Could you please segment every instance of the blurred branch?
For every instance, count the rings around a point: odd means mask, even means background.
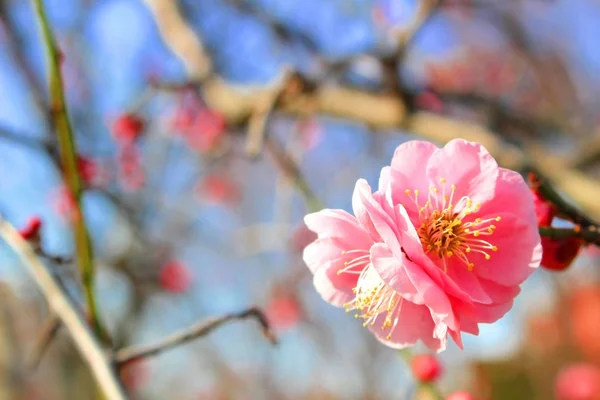
[[[32,371],[36,370],[43,356],[58,332],[61,325],[60,323],[60,319],[54,315],[50,315],[46,320],[42,326],[35,344],[26,361],[25,367],[27,371],[33,372]]]
[[[290,157],[276,140],[271,137],[267,137],[265,141],[265,148],[273,157],[276,164],[280,169],[298,189],[305,200],[310,211],[315,212],[325,207],[313,192],[298,166],[295,162],[292,157]]]
[[[173,52],[183,63],[191,79],[200,81],[206,78],[210,73],[212,69],[212,62],[205,52],[201,42],[198,37],[191,28],[186,24],[177,4],[179,2],[172,0],[143,0],[153,15],[163,39]]]
[[[262,149],[266,132],[266,127],[268,119],[275,105],[279,99],[282,91],[287,81],[287,73],[282,80],[280,85],[270,88],[266,96],[260,99],[255,105],[254,109],[249,118],[248,125],[246,147],[247,154],[251,157],[257,157],[260,153]]]
[[[38,78],[35,72],[28,62],[24,52],[27,46],[19,35],[18,30],[9,14],[8,6],[10,8],[10,2],[0,1],[0,21],[4,28],[3,32],[4,36],[2,43],[12,56],[18,67],[18,69],[24,76],[31,90],[33,103],[47,124],[51,125],[51,117],[48,111],[43,83]]]
[[[111,364],[105,357],[104,351],[101,346],[78,313],[76,307],[68,296],[61,290],[60,286],[50,272],[37,256],[33,248],[20,235],[17,230],[4,220],[0,220],[0,236],[15,252],[29,270],[47,301],[51,310],[55,314],[72,338],[81,355],[91,369],[97,382],[109,400],[126,400],[126,396]]]
[[[575,237],[581,239],[587,243],[596,245],[600,245],[600,232],[596,226],[591,226],[584,228],[577,226],[574,228],[562,228],[540,227],[539,230],[541,236],[547,237],[555,240],[560,239],[571,237]]]
[[[553,187],[547,178],[543,177],[539,171],[531,171],[529,177],[532,187],[542,198],[555,206],[558,212],[557,216],[568,220],[585,228],[592,227],[598,227],[597,223],[564,199]]]
[[[109,340],[108,335],[101,323],[93,290],[94,284],[94,275],[93,252],[91,242],[82,210],[81,201],[83,186],[78,166],[74,134],[69,119],[63,86],[63,82],[60,67],[62,56],[57,46],[46,16],[42,0],[32,0],[36,13],[36,17],[41,30],[43,45],[45,49],[49,83],[50,97],[50,112],[57,135],[67,186],[74,200],[73,214],[71,220],[77,252],[77,261],[81,271],[83,288],[92,323],[96,334],[104,340]]]
[[[378,94],[335,85],[323,85],[316,87],[298,76],[293,80],[289,80],[288,84],[299,84],[300,90],[285,92],[282,98],[273,111],[301,117],[305,117],[320,113],[339,117],[365,124],[374,129],[403,129],[414,133],[427,139],[443,143],[457,137],[479,142],[487,148],[503,167],[520,170],[529,165],[546,171],[547,162],[550,158],[547,153],[539,150],[532,154],[506,142],[499,135],[480,125],[426,112],[408,113],[405,103],[398,94]],[[207,78],[200,88],[208,105],[224,114],[230,123],[237,123],[247,120],[254,110],[254,105],[269,95],[271,88],[282,81],[281,76],[276,77],[273,83],[261,87],[251,86],[234,86],[215,76]],[[564,164],[564,168],[553,168],[550,177],[558,189],[566,193],[586,210],[595,216],[600,216],[600,203],[594,200],[600,197],[600,184]],[[277,162],[293,177],[302,194],[307,198],[312,194],[298,170],[283,157],[283,152],[267,138],[265,145],[273,154]],[[173,36],[163,36],[169,47],[174,48],[178,44],[172,42]],[[190,29],[182,18],[176,21],[180,26],[172,29]],[[159,26],[165,22],[160,21],[162,14],[154,14]],[[176,3],[168,1],[170,7],[176,7]],[[315,209],[318,204],[313,202],[310,209]],[[195,76],[198,72],[191,71],[190,76]]]
[[[399,54],[401,59],[405,56],[406,50],[420,31],[421,29],[434,14],[435,12],[440,6],[443,0],[420,0],[416,11],[412,19],[408,24],[401,27],[397,35],[399,42]]]
[[[135,360],[156,355],[162,352],[208,334],[225,323],[235,320],[253,318],[257,320],[263,329],[263,334],[272,344],[276,344],[277,340],[269,325],[265,316],[258,308],[251,308],[242,312],[216,317],[209,318],[181,331],[175,333],[153,344],[127,347],[117,352],[115,356],[115,362],[122,365]]]

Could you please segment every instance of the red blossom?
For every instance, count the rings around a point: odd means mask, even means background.
[[[575,237],[570,237],[558,239],[554,239],[547,237],[542,237],[541,244],[542,242],[543,252],[541,264],[544,268],[555,271],[561,271],[567,269],[572,263],[579,253],[583,245],[582,241]],[[548,202],[533,188],[534,205],[539,227],[550,227],[556,214],[556,210],[554,205]]]
[[[232,180],[225,175],[217,174],[209,174],[197,184],[197,192],[199,196],[203,197],[208,201],[215,204],[227,203],[232,204],[236,203],[240,200],[241,196],[240,190],[236,182]]]
[[[459,391],[461,392],[456,392],[446,397],[445,400],[475,400],[474,396],[468,392],[464,391]]]
[[[301,121],[299,123],[300,142],[304,150],[308,150],[312,149],[318,145],[322,138],[322,130],[317,120],[313,118]]]
[[[600,368],[591,364],[581,363],[579,364],[573,364],[566,367],[561,370],[558,375],[555,382],[555,392],[556,400],[600,400]]]
[[[134,390],[145,384],[148,380],[150,374],[149,373],[148,363],[143,359],[138,359],[125,363],[120,369],[120,376],[124,386],[130,390]]]
[[[426,92],[421,93],[415,97],[415,105],[420,108],[434,112],[438,113],[442,113],[444,110],[444,104],[440,97],[434,93],[429,91],[424,91]]]
[[[440,376],[442,372],[442,367],[440,362],[437,357],[427,354],[413,356],[411,362],[411,366],[413,374],[417,380],[428,383],[437,380]]]
[[[266,307],[265,313],[271,327],[279,331],[283,331],[289,329],[298,323],[301,318],[302,312],[301,306],[298,300],[294,295],[287,293],[274,296]]]
[[[203,152],[209,151],[216,147],[222,138],[225,131],[226,121],[223,114],[206,106],[194,91],[185,91],[180,99],[180,103],[176,110],[172,120],[172,128],[183,137],[192,149]]]
[[[84,184],[88,185],[97,179],[100,173],[100,169],[95,161],[91,159],[84,156],[78,155],[77,158],[77,166],[79,174]]]
[[[567,269],[573,262],[580,252],[583,246],[583,242],[579,239],[575,237],[569,237],[555,240],[543,236],[542,241],[543,252],[541,265],[547,269],[555,271],[561,271]]]
[[[587,285],[575,289],[570,292],[568,299],[568,315],[570,319],[570,325],[572,337],[574,342],[584,356],[591,360],[600,360],[600,286],[596,285]]]
[[[159,275],[159,282],[161,287],[165,290],[172,293],[179,294],[186,292],[191,286],[193,279],[192,273],[186,265],[179,261],[174,260],[165,264],[161,269]]]
[[[111,129],[114,139],[124,144],[129,144],[135,141],[143,132],[145,128],[145,121],[136,114],[128,113],[127,114],[123,114],[116,118],[113,123]]]
[[[126,145],[118,149],[117,163],[118,167],[118,179],[121,185],[126,189],[132,191],[137,191],[145,184],[145,175],[141,163],[141,155],[139,149],[133,145]]]
[[[23,239],[33,241],[38,241],[40,237],[40,232],[42,224],[42,220],[37,216],[32,216],[28,221],[24,227],[19,230],[19,233]]]
[[[67,219],[72,218],[74,210],[76,205],[76,201],[72,193],[68,187],[61,185],[53,194],[53,204],[56,211],[59,215]]]

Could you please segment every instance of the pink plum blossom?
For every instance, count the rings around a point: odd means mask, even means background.
[[[314,285],[324,300],[356,314],[380,341],[393,348],[402,348],[413,345],[419,340],[438,353],[446,348],[448,334],[462,348],[461,333],[479,334],[478,324],[495,322],[509,311],[523,283],[539,265],[542,253],[532,195],[527,185],[518,173],[501,168],[482,145],[455,138],[442,149],[424,141],[410,141],[397,147],[391,164],[381,171],[378,189],[375,193],[364,179],[357,181],[352,200],[354,216],[343,210],[327,209],[307,215],[303,221],[319,237],[304,249],[303,259],[314,275]]]

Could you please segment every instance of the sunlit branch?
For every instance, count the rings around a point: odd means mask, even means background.
[[[77,307],[62,289],[46,266],[40,260],[31,246],[20,235],[17,230],[4,220],[0,220],[0,236],[17,254],[25,267],[27,267],[49,305],[51,311],[59,320],[71,337],[82,357],[90,367],[96,380],[106,396],[110,400],[123,400],[128,399],[110,362],[106,359],[104,350],[77,311]]]

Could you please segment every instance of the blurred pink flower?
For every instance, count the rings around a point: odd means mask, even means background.
[[[456,392],[451,394],[444,399],[446,400],[475,400],[474,396],[468,392],[464,391],[459,391],[461,392]]]
[[[430,354],[421,354],[413,357],[411,361],[411,367],[413,374],[418,381],[425,382],[432,382],[436,380],[441,376],[442,372],[442,366],[438,358]]]
[[[415,344],[419,339],[433,350],[440,351],[446,349],[448,333],[462,347],[461,331],[477,335],[479,331],[478,324],[495,322],[510,310],[523,282],[540,265],[541,247],[531,192],[519,174],[499,167],[484,147],[456,138],[441,149],[427,142],[413,141],[400,145],[396,150],[391,165],[382,169],[378,190],[373,194],[367,182],[361,179],[357,182],[352,200],[354,216],[342,210],[327,209],[305,216],[305,222],[309,228],[318,234],[318,239],[304,249],[303,259],[314,275],[314,283],[317,290],[326,301],[355,312],[378,339],[390,347],[402,348]]]
[[[596,366],[591,364],[582,363],[571,365],[562,369],[558,375],[555,384],[555,390],[556,400],[600,400],[600,369]]]
[[[236,182],[229,178],[228,176],[220,174],[209,174],[200,181],[197,186],[196,189],[199,196],[204,198],[212,203],[219,204],[221,203],[234,204],[240,201],[241,195],[240,189]]]
[[[297,298],[291,294],[281,293],[281,294],[274,296],[265,308],[266,316],[272,328],[278,331],[283,331],[289,329],[298,323],[301,318],[302,313],[301,306]]]
[[[303,121],[298,122],[299,126],[300,140],[302,146],[305,150],[309,150],[315,148],[319,144],[322,139],[322,130],[317,120],[313,118],[302,120]]]
[[[133,390],[137,389],[142,386],[148,381],[150,373],[147,361],[144,359],[137,359],[129,362],[121,366],[120,371],[120,376],[124,386],[129,390]]]
[[[168,292],[179,294],[186,292],[191,286],[193,278],[191,271],[186,265],[179,261],[174,260],[167,263],[161,268],[159,275],[159,282],[161,287]]]
[[[75,199],[72,194],[68,187],[67,188],[64,184],[59,186],[51,192],[52,202],[54,208],[59,215],[64,218],[70,220],[73,216],[76,203]]]
[[[195,93],[186,91],[182,96],[180,100],[180,104],[176,110],[172,120],[172,126],[186,141],[191,148],[201,152],[209,151],[216,147],[225,132],[226,122],[224,115],[217,111],[205,106],[199,97]]]
[[[547,269],[555,271],[561,271],[567,269],[572,263],[579,253],[583,246],[584,242],[575,237],[570,237],[558,239],[552,239],[548,237],[542,237],[541,240],[543,251],[541,266]],[[539,227],[550,227],[556,213],[555,206],[543,198],[534,187],[532,191],[534,198],[534,205]]]
[[[34,216],[30,218],[25,226],[19,230],[19,233],[23,239],[33,241],[39,241],[40,237],[40,232],[42,224],[42,220],[38,216]]]
[[[119,116],[115,119],[111,127],[111,132],[115,140],[123,144],[128,145],[135,141],[143,132],[146,125],[144,120],[136,114],[128,113]]]
[[[140,151],[135,145],[129,144],[123,146],[118,149],[117,163],[118,167],[118,179],[122,187],[130,191],[137,191],[145,184],[145,174],[141,164],[142,163]]]

